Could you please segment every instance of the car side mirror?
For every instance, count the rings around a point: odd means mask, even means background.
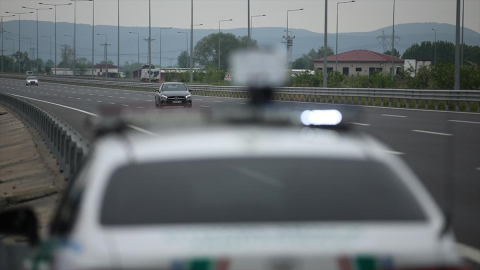
[[[35,246],[39,241],[38,224],[38,220],[34,211],[30,208],[24,207],[26,208],[17,208],[5,211],[0,213],[0,234],[5,235],[14,235],[27,237],[28,241],[31,246]]]

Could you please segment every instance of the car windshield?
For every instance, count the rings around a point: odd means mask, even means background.
[[[26,79],[31,80],[36,80],[38,78],[34,77],[29,77]]]
[[[269,222],[358,221],[425,221],[425,214],[414,197],[397,175],[384,165],[369,161],[291,158],[258,158],[254,159],[239,159],[203,160],[129,165],[114,172],[105,191],[101,211],[101,223],[106,226],[168,224],[243,223]]]
[[[183,84],[164,84],[162,88],[163,91],[187,91],[187,89],[185,85]]]

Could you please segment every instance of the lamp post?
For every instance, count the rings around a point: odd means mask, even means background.
[[[222,68],[221,67],[221,42],[221,23],[224,22],[229,22],[233,20],[234,19],[229,19],[225,20],[220,20],[219,23],[219,29],[218,46],[218,69]]]
[[[391,56],[392,58],[392,69],[391,76],[392,82],[394,79],[395,69],[394,64],[394,60],[395,42],[395,10],[396,2],[397,1],[393,0],[393,12],[392,37],[392,42],[391,40],[392,46]]]
[[[171,27],[160,27],[160,36],[159,40],[160,46],[160,60],[159,64],[160,70],[160,78],[161,76],[162,60],[162,30],[171,29],[173,28]]]
[[[71,3],[65,4],[53,4],[43,3],[39,3],[40,5],[53,6],[55,11],[55,44],[54,48],[55,54],[55,64],[54,62],[55,70],[55,77],[57,74],[57,20],[56,16],[57,12],[57,6],[67,6],[71,5]]]
[[[7,16],[0,16],[1,22],[1,28],[0,32],[2,36],[2,41],[1,58],[2,56],[1,63],[1,71],[3,74],[4,70],[4,42],[3,44],[4,36],[4,32],[6,32],[3,28],[3,18],[8,17],[13,17],[16,15],[9,15]]]
[[[336,58],[336,69],[334,70],[338,71],[338,23],[339,5],[342,4],[349,3],[353,3],[356,1],[354,0],[350,1],[340,2],[337,3],[337,12],[336,29],[336,52],[335,50]],[[326,49],[325,47],[324,49]]]
[[[15,53],[15,49],[14,47],[15,43],[13,38],[11,39],[7,37],[8,38],[4,38],[7,40],[11,40],[12,42],[12,75],[15,71],[14,70],[14,61],[13,56]]]
[[[437,37],[437,33],[436,29],[431,29],[435,32],[435,36],[434,51],[434,66],[436,63],[436,49]]]
[[[192,86],[193,82],[193,31],[194,23],[193,25],[194,19],[194,2],[195,1],[191,0],[191,23],[190,42],[190,83]]]
[[[324,29],[324,54],[323,73],[323,87],[327,89],[328,83],[328,68],[327,64],[328,58],[327,60],[328,54],[327,55],[328,37],[328,0],[324,0],[325,2],[325,8],[324,13],[325,11],[324,20],[325,18]]]
[[[37,32],[37,42],[36,47],[37,55],[36,59],[38,59],[39,49],[39,37],[38,32],[39,34],[38,27],[38,11],[41,10],[51,10],[54,8],[33,8],[22,6],[23,9],[28,9],[37,11],[36,12],[36,18],[37,24],[36,22]],[[38,69],[38,61],[35,61],[36,71],[37,73]]]
[[[48,37],[49,38],[49,42],[50,46],[49,44],[50,50],[50,58],[48,59],[52,60],[52,53],[51,46],[52,48],[51,44],[52,46],[51,41],[51,36],[46,36],[42,36],[42,38],[47,38]]]
[[[247,48],[249,47],[251,36],[251,25],[250,4],[250,0],[248,0],[247,9],[247,15],[248,25],[247,42]]]
[[[140,65],[139,58],[139,46],[140,40],[139,33],[135,32],[128,32],[131,34],[136,34],[137,36],[138,41],[137,50],[137,56],[138,54],[137,59],[138,59],[137,61]]]
[[[76,74],[76,3],[77,1],[84,2],[89,2],[94,0],[69,0],[73,2],[74,2],[74,32],[73,39],[74,37],[73,44],[73,51],[74,55],[73,64],[73,75],[75,78]]]
[[[465,45],[464,40],[464,34],[465,16],[465,0],[463,0],[462,5],[462,30],[461,37],[462,35],[461,44],[462,44],[461,51],[461,64],[463,67],[464,61],[464,49]]]
[[[18,51],[21,51],[21,23],[20,25],[21,19],[21,15],[26,14],[30,14],[35,12],[24,12],[20,13],[14,12],[10,12],[6,11],[5,13],[18,15],[19,21],[18,20],[19,24],[19,33],[18,37],[19,41],[19,46]],[[19,73],[21,73],[20,70],[20,64],[19,67]]]
[[[186,50],[188,55],[188,46],[189,48],[188,41],[188,33],[186,32],[176,32],[180,34],[185,34],[186,35],[186,39],[187,43],[186,41],[187,48],[186,46],[187,49]]]
[[[255,16],[251,16],[250,19],[250,37],[252,36],[253,32],[253,18],[258,17],[264,17],[267,15],[253,15]]]

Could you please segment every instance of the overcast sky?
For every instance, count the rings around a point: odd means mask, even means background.
[[[324,23],[324,0],[251,0],[251,15],[257,15],[266,14],[266,17],[254,18],[254,27],[269,27],[273,26],[286,27],[286,14],[288,9],[304,8],[304,11],[290,13],[290,20],[289,27],[294,28],[300,28],[323,33]],[[340,13],[339,32],[362,32],[375,30],[392,24],[392,18],[393,0],[356,0],[356,3],[340,4]],[[194,0],[194,20],[196,24],[204,23],[203,29],[218,29],[218,21],[224,19],[233,19],[232,22],[222,23],[222,29],[247,27],[247,0]],[[455,16],[456,0],[397,0],[396,23],[433,22],[455,24]],[[152,10],[152,27],[169,26],[177,28],[189,28],[190,22],[190,0],[151,0]],[[148,0],[120,0],[120,26],[148,26]],[[95,0],[95,25],[117,25],[117,0]],[[18,12],[27,11],[21,7],[26,6],[36,8],[40,7],[39,2],[59,4],[71,2],[67,0],[0,0],[0,15],[5,15],[5,11]],[[480,33],[480,0],[465,0],[465,26]],[[77,23],[92,24],[92,2],[77,2]],[[73,6],[57,7],[57,22],[73,22]],[[329,32],[335,32],[336,8],[337,1],[329,0]],[[48,10],[39,12],[39,19],[43,21],[54,21],[54,12]],[[22,15],[22,19],[36,19],[34,14]]]

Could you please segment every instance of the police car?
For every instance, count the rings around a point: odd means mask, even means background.
[[[100,138],[81,172],[69,187],[54,219],[48,239],[38,246],[36,254],[29,264],[37,269],[217,269],[240,270],[260,269],[309,270],[317,269],[344,270],[461,268],[462,263],[455,249],[455,239],[442,213],[412,171],[384,145],[369,136],[351,130],[347,124],[349,114],[336,110],[292,111],[270,107],[262,109],[231,109],[208,113],[184,112],[161,116],[162,127],[148,135],[125,131],[107,134]],[[16,229],[9,230],[27,235],[33,244],[38,237],[30,224],[35,224],[33,215],[20,209],[4,213]]]

